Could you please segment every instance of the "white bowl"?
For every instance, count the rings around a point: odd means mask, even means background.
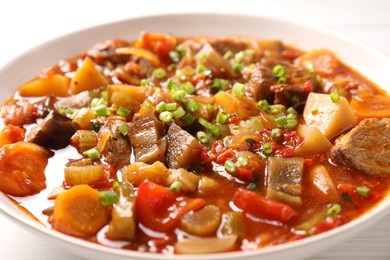
[[[390,71],[390,61],[388,57],[365,45],[349,38],[323,28],[268,17],[227,14],[188,14],[160,15],[136,18],[126,20],[103,25],[69,34],[46,43],[28,51],[12,61],[0,70],[1,84],[0,95],[3,99],[10,96],[15,90],[18,85],[34,77],[44,68],[55,64],[59,59],[73,56],[89,48],[95,43],[109,39],[118,38],[133,40],[137,38],[140,31],[144,30],[152,32],[171,33],[178,36],[228,36],[247,35],[265,38],[280,39],[289,44],[304,50],[324,48],[330,49],[343,61],[382,87],[390,86],[390,79],[386,72]],[[74,254],[93,259],[186,259],[243,259],[247,260],[254,259],[300,259],[314,254],[355,235],[368,227],[390,212],[390,195],[374,208],[361,217],[334,230],[301,240],[250,252],[238,252],[203,255],[176,255],[170,256],[109,248],[68,236],[52,230],[38,223],[27,216],[16,207],[4,194],[0,193],[0,211],[12,220],[41,236],[68,249]]]

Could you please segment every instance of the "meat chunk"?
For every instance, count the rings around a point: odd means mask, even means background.
[[[282,104],[288,106],[303,104],[306,100],[308,95],[311,91],[316,92],[318,91],[317,82],[315,76],[305,70],[284,62],[283,61],[279,62],[275,60],[269,60],[269,59],[257,64],[255,68],[247,72],[245,76],[248,80],[249,89],[255,99],[260,100],[265,99],[274,104]],[[286,83],[279,83],[277,78],[272,75],[273,67],[279,64],[287,67],[286,78]]]
[[[211,39],[210,42],[213,48],[221,54],[224,55],[226,52],[231,51],[234,53],[236,53],[253,47],[247,41],[239,40],[241,39],[223,38],[217,38],[215,39]]]
[[[165,162],[166,141],[164,137],[165,133],[164,124],[156,119],[156,117],[152,114],[151,114],[139,119],[134,122],[129,129],[129,135],[134,149],[136,162],[141,162],[153,164],[156,160],[157,161]]]
[[[119,131],[119,127],[123,124],[127,124],[123,117],[109,117],[107,118],[98,118],[98,123],[102,125],[98,133],[99,142],[102,142],[102,138],[104,141],[105,139],[102,151],[105,157],[107,163],[116,167],[120,168],[130,163],[130,157],[132,151],[130,141],[127,135],[125,136]]]
[[[89,57],[93,58],[94,62],[100,65],[104,65],[107,61],[112,63],[113,64],[123,64],[127,62],[128,60],[128,56],[116,54],[115,49],[128,46],[129,44],[127,41],[123,40],[115,39],[117,40],[108,40],[104,42],[94,45],[87,53]]]
[[[361,121],[358,125],[345,135],[340,137],[336,140],[335,145],[330,151],[330,158],[338,164],[344,166],[364,172],[373,175],[377,175],[390,174],[390,119],[388,118],[379,119],[373,118],[368,118]]]
[[[200,152],[202,147],[198,140],[186,131],[182,129],[174,123],[169,127],[167,135],[168,136],[167,157],[167,163],[170,168],[178,169],[179,168],[187,168],[199,162]]]
[[[32,129],[31,130],[27,137],[27,141],[37,144],[49,149],[60,149],[65,147],[69,145],[71,137],[72,137],[76,130],[76,129],[71,119],[53,110],[46,116],[44,120]]]
[[[76,108],[80,108],[88,106],[93,98],[99,98],[101,95],[101,91],[97,89],[93,89],[95,90],[85,91],[81,92],[75,95],[73,95],[69,97],[63,98],[58,101],[54,104],[55,109],[60,110],[58,109]]]

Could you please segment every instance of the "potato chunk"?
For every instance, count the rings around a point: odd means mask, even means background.
[[[294,154],[296,155],[309,154],[313,154],[321,152],[324,152],[328,150],[332,147],[332,145],[326,137],[315,127],[304,125],[299,125],[296,130],[299,135],[303,137],[303,142],[295,149]]]
[[[107,86],[108,82],[102,73],[98,70],[96,68],[93,62],[90,58],[86,58],[81,66],[76,71],[74,76],[71,81],[70,90],[72,94],[76,94],[85,91]]]
[[[53,74],[55,75],[50,75],[44,78],[39,78],[32,81],[27,82],[20,86],[18,90],[20,95],[26,97],[30,97],[43,96],[52,95],[60,97],[64,97],[69,96],[68,90],[69,86],[69,78],[57,74]]]
[[[352,110],[348,101],[345,97],[340,96],[336,102],[332,102],[330,95],[326,94],[310,93],[307,100],[303,115],[307,125],[317,127],[320,131],[323,134],[329,139],[330,139],[353,127],[358,122]]]

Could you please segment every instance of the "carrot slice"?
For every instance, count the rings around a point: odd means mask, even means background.
[[[94,235],[104,226],[109,222],[110,214],[109,207],[102,205],[98,196],[98,191],[87,185],[78,185],[59,195],[56,200],[53,214],[48,221],[52,224],[53,229],[66,234],[78,237],[86,237]]]
[[[336,74],[339,67],[340,62],[339,61],[333,53],[327,50],[314,50],[303,55],[297,59],[298,66],[299,65],[303,67],[307,67],[310,63],[314,66],[315,72],[321,76],[326,77],[335,75]]]
[[[353,110],[354,114],[360,118],[365,118],[372,117],[381,118],[390,117],[390,96],[383,95],[379,95],[365,94],[366,95],[354,96],[350,103]]]
[[[46,188],[46,180],[44,172],[48,162],[49,152],[36,144],[24,142],[18,142],[14,144],[3,146],[0,150],[0,176],[1,180],[0,185],[0,191],[15,196],[27,196],[35,194]]]

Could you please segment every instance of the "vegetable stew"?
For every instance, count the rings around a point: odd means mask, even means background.
[[[362,215],[387,195],[390,185],[390,97],[376,85],[343,63],[330,51],[324,49],[304,52],[277,40],[268,40],[245,37],[233,38],[177,37],[173,35],[142,32],[134,42],[116,39],[99,43],[74,57],[61,60],[55,65],[42,71],[37,77],[19,86],[14,94],[1,107],[2,129],[0,133],[0,190],[16,201],[47,227],[71,236],[112,247],[164,254],[196,254],[254,250],[312,236],[340,226]]]

